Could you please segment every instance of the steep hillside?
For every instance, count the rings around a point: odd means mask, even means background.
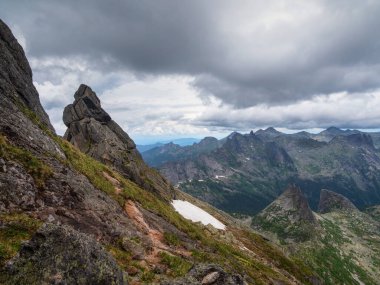
[[[212,284],[311,284],[319,284],[316,276],[309,268],[286,257],[272,245],[226,215],[215,210],[217,217],[227,226],[225,231],[190,222],[177,213],[168,200],[175,196],[186,200],[186,194],[176,193],[166,181],[144,164],[130,139],[100,107],[100,103],[90,88],[83,85],[77,90],[75,103],[65,110],[65,121],[69,128],[66,136],[75,146],[56,135],[39,101],[38,94],[32,84],[32,73],[23,51],[7,26],[0,20],[0,228],[0,284]]]
[[[322,190],[320,205],[322,213],[312,213],[299,189],[290,188],[253,219],[252,226],[259,232],[273,240],[294,258],[300,258],[318,272],[326,284],[380,284],[380,271],[378,254],[380,250],[380,224],[368,215],[357,210],[349,200],[341,195],[327,190]],[[299,199],[294,199],[295,195]]]

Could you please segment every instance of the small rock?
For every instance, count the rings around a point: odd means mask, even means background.
[[[212,272],[207,275],[202,279],[201,283],[202,285],[206,285],[214,283],[220,276],[220,273],[216,271],[215,271],[213,272]]]

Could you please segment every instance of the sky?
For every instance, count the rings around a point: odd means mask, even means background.
[[[33,79],[40,96],[41,101],[58,133],[63,134],[66,128],[62,121],[63,107],[73,102],[73,95],[81,83],[91,86],[100,98],[103,107],[111,116],[138,143],[143,144],[171,138],[215,136],[222,137],[233,131],[243,132],[273,126],[283,131],[314,130],[335,126],[343,128],[378,129],[380,124],[380,38],[377,32],[380,25],[380,1],[374,0],[269,0],[265,1],[247,0],[194,0],[190,1],[162,0],[149,1],[143,0],[65,0],[1,0],[0,5],[0,18],[8,24],[25,50],[33,71]]]

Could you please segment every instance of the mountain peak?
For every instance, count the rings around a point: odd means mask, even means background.
[[[75,100],[73,104],[68,105],[64,110],[63,116],[63,120],[66,126],[69,126],[72,122],[81,120],[85,118],[93,118],[100,122],[107,122],[111,121],[111,118],[106,111],[104,111],[101,107],[100,101],[95,92],[93,92],[91,88],[85,84],[81,84],[77,90],[74,95]]]
[[[295,185],[289,185],[287,189],[271,204],[263,211],[267,211],[271,209],[282,209],[280,210],[287,213],[291,211],[291,220],[294,222],[306,221],[312,223],[317,223],[316,219],[311,209],[310,208],[307,200],[299,187]]]
[[[326,189],[322,189],[320,193],[320,201],[318,207],[318,211],[321,213],[326,213],[338,210],[348,211],[357,210],[357,209],[354,205],[349,199],[344,196],[340,194]]]

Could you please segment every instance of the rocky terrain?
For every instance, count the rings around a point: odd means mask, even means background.
[[[252,219],[252,227],[269,239],[274,241],[294,258],[299,258],[309,265],[322,276],[325,284],[380,284],[380,271],[378,254],[380,250],[380,223],[367,214],[359,211],[346,197],[328,190],[322,190],[320,200],[320,211],[316,213],[311,211],[300,189],[295,187],[290,187],[282,195]]]
[[[32,83],[32,72],[23,50],[6,25],[0,19],[0,258],[0,284],[226,284],[321,284],[320,278],[310,267],[284,255],[276,246],[226,214],[175,189],[158,173],[145,165],[133,142],[102,108],[99,99],[89,86],[81,85],[74,96],[74,103],[65,109],[63,117],[68,128],[64,139],[56,135],[48,117],[41,106],[38,93]],[[179,215],[169,203],[173,197],[190,201],[213,215],[226,226],[226,230],[218,230],[209,225],[193,223]],[[280,148],[267,149],[272,158],[269,162],[292,165]]]
[[[332,189],[350,199],[354,205],[360,209],[380,203],[380,151],[376,148],[377,142],[377,133],[365,133],[354,130],[342,130],[332,127],[318,134],[313,134],[302,132],[294,134],[284,134],[272,128],[246,134],[233,133],[225,139],[221,140],[218,148],[206,154],[200,154],[192,158],[185,157],[161,164],[159,168],[160,172],[181,189],[228,212],[236,212],[249,215],[257,213],[272,202],[289,183],[300,185],[313,210],[317,210],[321,189]],[[165,147],[159,147],[154,152],[164,152]],[[181,153],[181,148],[177,147],[177,152]],[[159,161],[160,157],[156,155],[155,159]]]

